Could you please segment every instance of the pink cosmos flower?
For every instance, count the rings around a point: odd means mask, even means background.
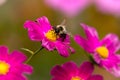
[[[4,4],[6,1],[7,0],[0,0],[0,6]]]
[[[56,10],[58,10],[64,14],[69,17],[77,15],[78,13],[82,11],[87,7],[90,2],[90,0],[45,0],[45,3],[48,3],[46,4]]]
[[[107,13],[112,14],[118,16],[120,16],[120,0],[45,0],[45,3],[49,6],[58,11],[64,14],[68,17],[73,17],[80,13],[81,12],[87,7],[91,4],[91,3],[96,5],[97,9],[104,13]]]
[[[105,12],[103,13],[108,13],[113,14],[117,16],[120,16],[120,0],[94,0],[96,5],[100,11]]]
[[[65,57],[68,57],[69,55],[69,50],[73,53],[74,53],[74,49],[73,48],[69,46],[70,42],[70,38],[68,34],[67,33],[65,37],[64,37],[60,35],[58,35],[55,31],[55,30],[50,24],[47,18],[48,17],[42,16],[44,17],[39,18],[35,21],[31,21],[29,20],[25,22],[24,27],[24,28],[28,29],[28,33],[31,40],[36,41],[42,42],[42,43],[41,45],[50,51],[53,51],[54,49],[58,49],[57,50],[60,54],[61,55]]]
[[[94,69],[93,65],[89,62],[84,62],[80,67],[76,67],[78,66],[73,62],[66,62],[68,63],[64,63],[61,67],[60,65],[56,65],[51,71],[51,75],[54,77],[50,80],[103,80],[103,77],[99,75],[92,75],[92,73]]]
[[[105,36],[102,40],[99,40],[99,39],[96,29],[92,27],[90,27],[84,24],[81,24],[82,27],[85,32],[86,36],[86,39],[85,39],[79,35],[75,35],[74,38],[75,41],[84,49],[92,55],[97,64],[98,64],[103,67],[108,71],[112,73],[116,76],[120,77],[120,74],[119,74],[115,74],[119,72],[120,73],[120,55],[119,55],[115,53],[119,50],[120,46],[118,37],[114,34],[109,34]]]
[[[31,74],[32,72],[32,67],[26,64],[23,63],[26,61],[26,56],[20,52],[18,51],[13,51],[10,55],[8,52],[8,48],[4,46],[0,46],[0,80],[27,80],[27,78],[22,74],[24,73]]]

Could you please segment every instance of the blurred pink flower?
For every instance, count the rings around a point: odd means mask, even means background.
[[[24,73],[31,74],[32,72],[32,67],[26,64],[23,63],[27,60],[25,59],[27,59],[25,55],[22,53],[18,51],[13,51],[10,55],[8,52],[8,48],[5,46],[0,46],[0,80],[27,80],[27,78],[23,75]]]
[[[85,8],[91,4],[91,3],[96,5],[97,9],[102,12],[105,13],[111,14],[116,16],[120,16],[120,0],[45,0],[45,3],[49,6],[58,11],[64,14],[68,17],[73,17],[77,15],[85,9]]]
[[[81,12],[87,7],[90,2],[90,0],[46,0],[44,1],[48,4],[47,5],[55,9],[55,10],[59,10],[58,11],[63,13],[64,14],[69,17],[74,16],[78,14],[80,13],[78,12]]]
[[[54,66],[52,70],[51,71],[51,75],[54,77],[50,80],[103,80],[103,77],[99,75],[92,75],[94,68],[93,64],[89,62],[84,62],[84,63],[79,66],[81,67],[77,67],[76,63],[75,63],[71,61],[72,62],[67,62],[60,66],[61,65],[58,65]]]
[[[69,46],[70,42],[70,37],[67,33],[65,38],[61,37],[63,36],[57,35],[57,34],[53,28],[50,24],[48,19],[46,19],[48,18],[44,16],[39,18],[35,21],[33,21],[27,20],[24,24],[24,28],[28,30],[28,33],[31,40],[36,41],[42,42],[41,46],[42,44],[42,48],[43,47],[49,50],[49,51],[53,51],[54,49],[58,49],[57,50],[60,54],[61,55],[65,57],[68,57],[69,56],[69,52],[73,53],[75,52],[73,48]]]
[[[99,40],[99,37],[97,32],[95,28],[89,26],[84,24],[81,24],[81,26],[83,29],[86,35],[86,39],[85,39],[79,35],[76,35],[74,38],[77,43],[85,50],[91,54],[96,62],[98,64],[102,67],[106,69],[108,71],[115,75],[116,77],[120,77],[120,55],[115,53],[120,49],[120,43],[117,35],[113,34],[109,34],[105,36],[102,40]]]
[[[6,1],[7,0],[0,0],[0,6],[4,4]]]
[[[107,13],[112,14],[118,16],[120,16],[120,0],[94,0],[96,5],[98,9],[104,13]]]

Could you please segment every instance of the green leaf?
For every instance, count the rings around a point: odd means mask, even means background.
[[[23,50],[28,52],[33,55],[34,53],[34,52],[26,48],[20,48]]]

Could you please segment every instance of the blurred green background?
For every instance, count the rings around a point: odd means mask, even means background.
[[[64,16],[60,14],[61,13],[55,11],[51,8],[47,7],[44,3],[43,0],[7,0],[4,4],[0,6],[0,44],[3,45],[7,45],[11,51],[16,50],[14,49],[20,50],[26,54],[29,58],[30,54],[29,53],[20,49],[21,48],[27,48],[34,51],[38,49],[40,47],[40,43],[38,42],[34,42],[29,39],[28,36],[27,29],[26,31],[23,27],[24,22],[27,20],[34,20],[39,17],[43,16],[47,16],[52,25],[56,25],[61,23],[64,18]],[[83,30],[81,29],[79,24],[81,23],[85,23],[96,28],[99,34],[100,38],[104,37],[106,34],[110,33],[114,33],[118,35],[120,38],[120,18],[115,17],[112,15],[108,15],[98,12],[94,5],[92,5],[84,10],[84,11],[77,16],[73,18],[68,18],[66,22],[67,27],[67,31],[73,34],[83,34]],[[76,52],[76,53],[67,58],[64,58],[59,55],[56,51],[50,52],[44,49],[40,53],[33,57],[29,63],[31,65],[34,67],[34,71],[32,75],[28,76],[29,78],[29,80],[50,80],[51,77],[50,72],[51,69],[54,65],[59,64],[63,64],[64,62],[71,61],[71,60],[76,62],[79,66],[83,61],[88,60],[88,59],[85,54],[86,52],[82,49],[71,39],[72,43],[70,44],[75,48]],[[104,76],[104,80],[120,80],[120,78],[116,78],[103,69],[98,68],[96,65],[94,73],[96,73],[100,74]]]

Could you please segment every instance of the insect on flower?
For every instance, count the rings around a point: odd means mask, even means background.
[[[69,46],[70,42],[70,37],[66,30],[65,25],[64,27],[65,19],[60,25],[54,26],[54,27],[50,25],[49,20],[48,21],[47,17],[44,16],[39,18],[35,21],[32,21],[28,20],[25,22],[24,27],[25,28],[28,30],[28,34],[31,40],[36,41],[42,42],[41,43],[42,47],[46,48],[47,50],[52,51],[55,49],[61,54],[59,55],[65,56],[63,57],[67,57],[69,56],[69,52],[73,53],[75,52],[73,48]]]
[[[63,42],[66,37],[68,33],[66,29],[65,22],[65,20],[63,20],[63,21],[60,25],[54,26],[53,25],[53,29],[54,29],[56,34],[60,37],[62,38],[62,40]]]

